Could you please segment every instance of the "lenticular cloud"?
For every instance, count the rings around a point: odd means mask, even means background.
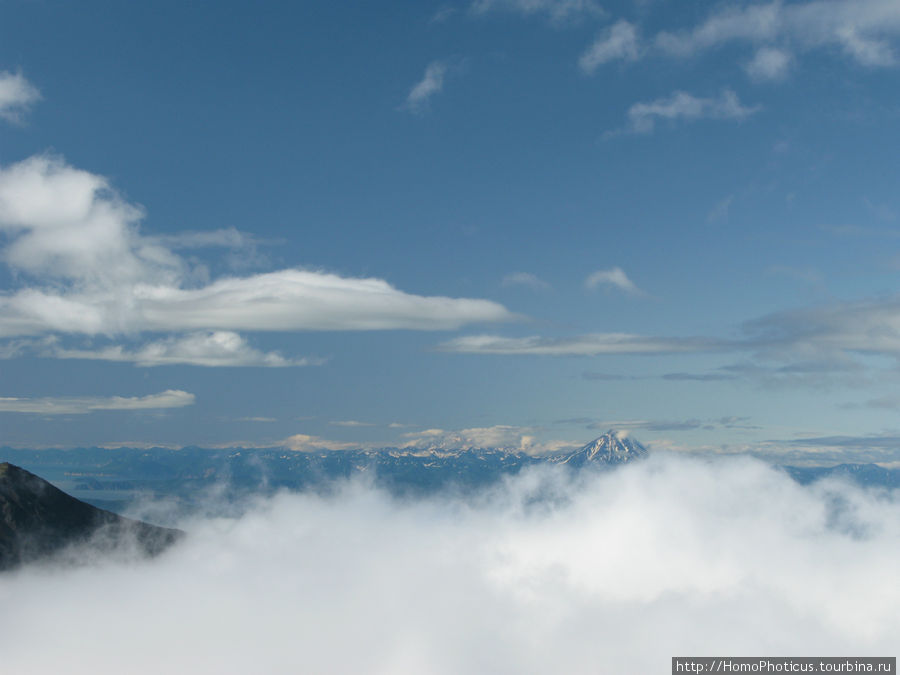
[[[190,538],[158,560],[131,564],[94,562],[77,568],[33,568],[0,578],[0,631],[4,668],[17,673],[209,672],[222,673],[554,673],[667,672],[672,655],[894,655],[900,627],[896,565],[900,551],[900,502],[895,495],[830,482],[803,488],[760,462],[734,459],[711,462],[658,457],[622,470],[578,478],[546,470],[525,474],[480,497],[398,501],[364,484],[349,484],[332,497],[284,494],[254,504],[239,517],[210,517],[180,522]]]

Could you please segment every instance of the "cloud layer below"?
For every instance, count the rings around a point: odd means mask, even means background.
[[[900,503],[895,495],[868,493],[834,482],[805,489],[760,462],[749,460],[700,461],[657,457],[640,465],[574,482],[555,472],[529,473],[474,502],[450,498],[399,502],[358,484],[330,498],[286,494],[258,504],[240,518],[216,517],[180,523],[191,534],[182,545],[149,564],[98,563],[77,569],[35,568],[0,577],[0,597],[8,610],[0,615],[5,667],[15,673],[304,672],[329,673],[530,673],[667,672],[672,654],[735,654],[828,655],[893,653],[900,628],[895,562],[900,554]]]

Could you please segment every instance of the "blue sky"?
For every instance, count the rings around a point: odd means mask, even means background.
[[[0,3],[0,421],[4,443],[17,446],[290,444],[297,449],[434,442],[517,445],[534,451],[587,441],[609,427],[626,428],[654,448],[756,453],[799,461],[858,459],[899,462],[900,218],[897,184],[900,167],[900,4],[887,0],[681,3],[662,0],[474,0],[470,2],[308,3],[44,2]]]

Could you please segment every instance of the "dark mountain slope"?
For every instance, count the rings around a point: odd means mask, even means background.
[[[111,512],[95,508],[68,495],[36,475],[9,463],[1,463],[0,468],[0,570],[10,569],[18,565],[52,555],[71,545],[84,544],[101,553],[133,551],[148,556],[155,556],[184,535],[182,531],[158,527],[119,516]]]

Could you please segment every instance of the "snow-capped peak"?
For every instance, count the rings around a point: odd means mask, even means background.
[[[625,431],[610,430],[601,436],[587,444],[577,451],[568,456],[562,463],[578,466],[588,462],[594,462],[610,464],[617,464],[624,463],[645,457],[648,453],[645,447],[632,437]]]

